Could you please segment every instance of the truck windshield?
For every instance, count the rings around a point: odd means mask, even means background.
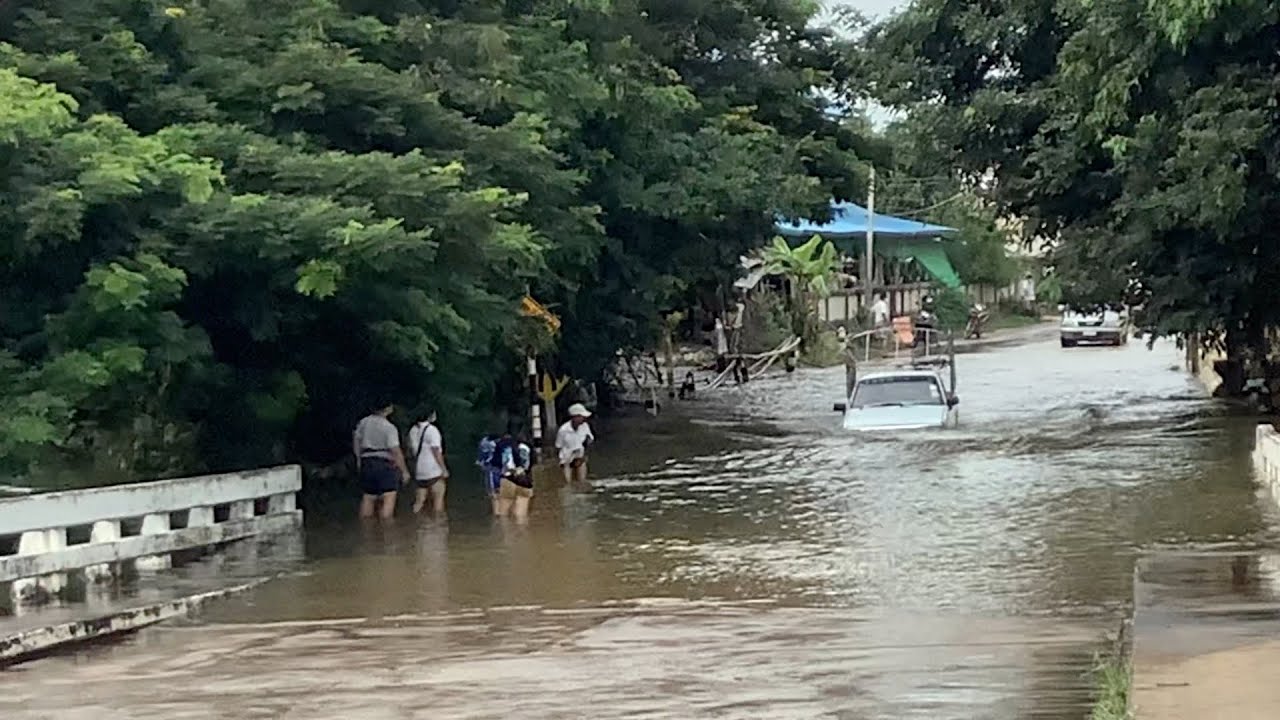
[[[902,406],[911,405],[942,405],[944,401],[937,380],[927,377],[886,377],[884,378],[869,378],[858,383],[851,403],[853,407]]]

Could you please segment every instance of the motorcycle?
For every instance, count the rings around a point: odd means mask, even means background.
[[[990,318],[990,312],[983,304],[977,303],[972,306],[970,310],[965,333],[965,338],[980,339],[983,331]]]
[[[913,320],[914,332],[914,338],[913,347],[928,346],[931,340],[928,336],[937,328],[937,318],[933,310],[933,303],[932,298],[926,297],[921,304],[921,309]]]

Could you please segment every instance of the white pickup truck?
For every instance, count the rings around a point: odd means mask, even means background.
[[[1060,340],[1062,348],[1068,348],[1086,344],[1099,344],[1117,346],[1125,344],[1128,338],[1128,324],[1126,315],[1111,309],[1101,309],[1092,311],[1081,312],[1069,310],[1063,311],[1060,327]]]

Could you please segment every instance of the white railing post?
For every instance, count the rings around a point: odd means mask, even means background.
[[[257,557],[258,543],[252,537],[226,548],[225,553],[227,562],[240,563],[253,562]],[[232,503],[229,509],[228,522],[253,520],[256,501],[246,500]]]
[[[65,550],[67,546],[67,534],[65,528],[46,529],[46,552]],[[45,591],[50,595],[58,594],[65,588],[67,580],[67,574],[63,572],[46,574],[41,578]]]
[[[187,527],[204,527],[214,525],[214,513],[212,507],[204,506],[192,507],[188,512],[188,516]]]
[[[49,589],[43,577],[31,577],[15,580],[11,586],[11,592],[14,608],[42,600]],[[45,530],[32,530],[20,534],[17,552],[19,556],[38,555],[49,551],[49,533]]]
[[[85,567],[85,574],[87,582],[85,602],[91,608],[97,609],[110,607],[115,592],[111,584],[115,573],[115,568],[112,563],[102,563]],[[91,530],[90,545],[115,543],[121,539],[121,529],[120,522],[115,520],[102,520],[94,523]]]
[[[91,530],[90,544],[114,543],[121,539],[120,522],[113,520],[102,520],[94,523]],[[111,563],[104,563],[85,567],[86,579],[91,583],[100,583],[109,581],[113,578],[114,572]]]
[[[170,532],[170,519],[168,513],[154,513],[144,516],[140,534],[144,536],[163,535]],[[172,566],[172,557],[166,553],[139,557],[136,561],[136,568],[141,572],[152,572],[167,569]]]

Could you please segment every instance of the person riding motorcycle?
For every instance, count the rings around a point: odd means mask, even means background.
[[[922,298],[920,309],[914,320],[915,335],[914,340],[915,345],[927,344],[928,335],[936,329],[937,321],[935,310],[935,301],[931,295],[926,295]]]
[[[980,339],[990,314],[985,305],[981,303],[976,303],[971,306],[966,327],[965,337],[968,338]]]

